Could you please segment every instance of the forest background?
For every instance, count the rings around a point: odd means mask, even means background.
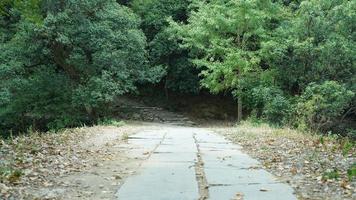
[[[266,122],[276,126],[287,126],[307,131],[356,137],[356,78],[355,74],[356,46],[356,1],[344,0],[149,0],[0,0],[0,127],[2,136],[33,130],[45,131],[96,123],[100,120],[110,116],[117,99],[124,95],[144,93],[149,90],[167,97],[172,93],[198,96],[206,93],[231,97],[238,103],[238,120],[247,119]]]

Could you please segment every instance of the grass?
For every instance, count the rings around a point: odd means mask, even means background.
[[[275,137],[281,137],[293,139],[305,139],[303,138],[313,139],[313,140],[317,138],[316,134],[311,134],[302,132],[286,127],[279,127],[281,128],[271,127],[269,124],[260,122],[259,123],[248,121],[242,121],[237,127],[236,125],[236,129],[238,133],[242,133],[252,139],[255,138],[259,138],[261,135],[265,135],[272,138]]]
[[[3,165],[2,167],[0,164],[0,182],[3,182],[5,180],[10,181],[8,182],[14,183],[20,180],[20,179],[23,174],[23,172],[19,169],[14,169],[10,167]]]
[[[352,181],[356,176],[356,163],[355,163],[347,170],[347,174],[350,181]]]
[[[344,156],[348,155],[351,150],[356,146],[355,144],[356,143],[347,139],[346,138],[342,145],[342,152],[343,156]]]
[[[322,180],[337,179],[340,177],[340,174],[338,170],[334,169],[334,170],[326,172],[324,172],[322,176]]]
[[[125,125],[125,122],[123,121],[117,121],[119,120],[104,118],[106,119],[99,120],[99,124],[98,122],[99,125],[109,126],[113,126],[120,127]]]
[[[282,137],[290,139],[305,139],[310,141],[314,141],[314,143],[320,143],[325,149],[329,146],[338,150],[341,150],[343,156],[348,156],[356,147],[356,142],[348,137],[343,137],[335,134],[323,135],[318,133],[308,132],[304,132],[293,129],[286,127],[271,127],[269,124],[261,122],[257,123],[253,121],[242,121],[236,128],[240,134],[248,135],[250,139],[257,138],[261,135],[267,135],[270,137]]]

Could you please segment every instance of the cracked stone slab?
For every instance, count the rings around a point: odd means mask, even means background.
[[[248,184],[244,184],[228,186],[214,186],[209,188],[210,195],[209,199],[214,200],[231,200],[235,197],[237,193],[243,194],[243,199],[246,200],[296,200],[296,198],[293,194],[293,190],[289,187],[284,184],[278,183],[273,184],[254,184],[250,185]]]
[[[117,194],[118,199],[127,200],[197,200],[199,197],[198,190],[198,186],[195,180],[195,173],[194,168],[189,163],[169,162],[153,162],[149,161],[142,166],[144,170],[135,176],[128,179],[120,189]]]
[[[212,136],[212,133],[199,132],[197,135],[201,139],[198,142],[204,163],[205,176],[209,185],[209,199],[214,200],[233,199],[237,193],[243,194],[243,200],[296,200],[293,189],[287,184],[282,183],[274,176],[272,174],[261,168],[261,163],[240,151],[241,147],[230,142],[227,142],[225,147],[221,147],[221,142],[218,146],[215,138],[221,136]],[[219,141],[223,141],[221,138]]]
[[[192,136],[192,132],[184,128],[167,128],[167,133],[157,145],[153,149],[151,144],[146,145],[144,142],[140,144],[144,149],[151,148],[151,154],[147,161],[144,162],[137,174],[127,179],[127,181],[121,186],[116,195],[118,199],[131,200],[197,200],[199,197],[198,184],[196,180],[195,170],[194,166],[196,159],[197,150],[195,142]],[[146,136],[141,133],[140,136],[145,138],[152,137],[152,135]]]
[[[129,138],[128,144],[124,146],[128,154],[133,154],[137,156],[144,154],[147,158],[142,164],[135,175],[129,177],[119,189],[116,195],[118,199],[131,200],[195,200],[202,199],[201,189],[206,188],[208,192],[207,199],[216,200],[230,200],[234,198],[237,193],[243,194],[245,200],[296,200],[293,189],[287,184],[282,183],[274,176],[262,168],[259,162],[241,151],[241,146],[232,143],[223,137],[205,129],[197,128],[166,126],[162,126],[160,131],[143,131]],[[198,176],[201,181],[196,181]]]

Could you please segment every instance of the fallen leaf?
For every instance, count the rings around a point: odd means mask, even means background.
[[[265,192],[267,192],[269,190],[265,188],[261,188],[260,191]]]
[[[234,199],[232,200],[243,200],[244,194],[240,192],[238,192],[237,194],[236,192]]]

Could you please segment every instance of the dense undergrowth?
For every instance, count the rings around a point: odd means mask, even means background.
[[[356,122],[355,71],[355,47],[356,1],[340,0],[273,0],[260,1],[256,0],[214,0],[210,1],[192,0],[91,0],[87,1],[75,0],[60,1],[48,0],[2,0],[0,4],[0,130],[3,135],[15,134],[30,129],[46,131],[97,123],[101,119],[110,118],[117,98],[126,94],[138,94],[140,88],[160,88],[157,92],[169,97],[171,93],[201,95],[204,89],[213,94],[232,94],[242,107],[245,118],[252,117],[277,126],[288,126],[307,131],[338,134],[354,138]]]

